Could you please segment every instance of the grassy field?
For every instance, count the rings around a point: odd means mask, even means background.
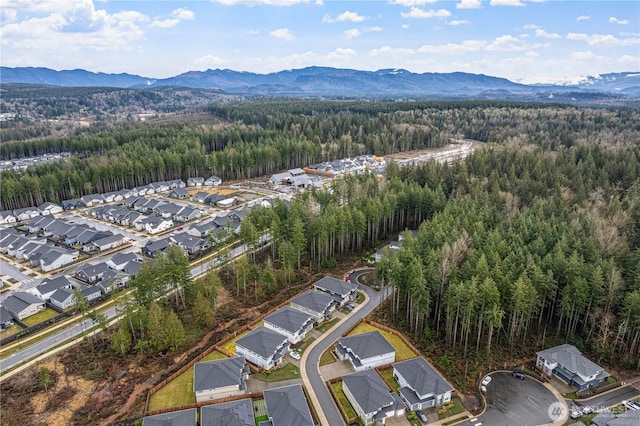
[[[357,294],[355,302],[358,304],[362,303],[364,301],[365,297],[363,293],[359,292],[357,292]]]
[[[376,330],[380,332],[392,345],[396,350],[396,355],[395,360],[396,362],[414,358],[418,355],[411,350],[397,335],[377,328],[371,325],[364,323],[360,323],[349,333],[350,337],[352,335],[360,334]]]
[[[438,419],[441,420],[446,418],[452,416],[462,413],[465,409],[460,399],[456,397],[452,398],[450,403],[440,409],[438,413]],[[451,407],[446,409],[445,407]]]
[[[193,366],[162,388],[157,392],[151,396],[149,403],[149,410],[155,410],[174,407],[194,403],[196,402],[195,395],[193,390],[194,370]],[[199,362],[226,358],[225,355],[217,351],[213,351]]]
[[[323,322],[323,323],[316,327],[316,330],[322,333],[326,332],[328,330],[340,320],[337,318],[331,319],[333,320]]]
[[[312,337],[310,337],[303,341],[302,345],[298,348],[301,355],[304,351],[305,351],[307,347],[309,347],[314,340],[316,340]]]
[[[347,415],[348,419],[356,418],[356,414],[353,408],[342,390],[342,380],[337,382],[331,385],[338,399],[339,403],[343,408]]]
[[[35,325],[45,321],[58,315],[58,313],[52,309],[48,308],[36,314],[24,319],[23,322],[29,326]]]
[[[0,339],[3,339],[13,335],[17,333],[23,329],[19,326],[15,324],[11,326],[4,330],[0,331]]]
[[[319,366],[322,366],[336,362],[336,359],[332,353],[333,349],[333,347],[330,348],[324,351],[320,358],[319,362]]]
[[[391,389],[393,392],[397,392],[399,388],[399,385],[393,376],[393,368],[390,368],[383,370],[380,372],[382,377],[386,383]]]
[[[233,339],[229,340],[229,341],[222,345],[222,348],[228,351],[233,354],[235,354],[235,342],[241,337],[247,334],[253,330],[248,330],[239,335]]]
[[[255,418],[255,425],[257,426],[262,422],[268,421],[268,419],[269,419],[267,415],[263,415]]]
[[[284,380],[300,378],[300,369],[293,364],[287,363],[282,367],[276,370],[267,373],[263,372],[254,374],[251,377],[264,382],[275,382]]]

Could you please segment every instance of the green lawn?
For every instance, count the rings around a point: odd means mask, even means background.
[[[396,350],[396,354],[395,361],[397,362],[417,357],[418,355],[411,350],[397,335],[377,328],[361,321],[349,334],[350,336],[376,330],[380,332],[392,345]]]
[[[309,337],[311,338],[306,339],[298,349],[299,353],[302,354],[311,344],[315,340],[313,337]]]
[[[362,303],[364,301],[365,297],[363,293],[359,292],[357,292],[357,294],[355,302],[358,304]]]
[[[319,362],[319,366],[322,366],[336,362],[336,359],[332,352],[333,351],[333,347],[330,348],[324,351],[320,358]]]
[[[18,325],[13,325],[4,330],[0,331],[0,339],[3,339],[13,335],[17,333],[23,329]]]
[[[393,392],[397,392],[399,389],[399,385],[393,376],[393,368],[388,368],[380,372],[382,377],[386,383],[391,389]]]
[[[287,363],[282,367],[273,371],[262,372],[253,374],[251,377],[264,382],[275,382],[284,380],[300,378],[300,368],[290,363]]]
[[[326,332],[328,330],[339,321],[338,317],[333,319],[329,321],[326,321],[322,323],[316,327],[316,330],[322,333]]]
[[[450,403],[442,407],[438,412],[438,419],[441,420],[445,418],[459,414],[465,411],[465,409],[460,399],[456,397],[452,399]]]
[[[24,319],[23,321],[26,325],[31,326],[38,324],[56,316],[59,313],[52,309],[48,308],[36,314]]]
[[[339,404],[342,406],[349,420],[357,417],[356,413],[342,390],[342,382],[341,380],[331,385],[338,399]]]
[[[194,368],[193,366],[187,370],[151,396],[149,403],[149,411],[174,407],[194,403],[196,402],[195,395],[193,390]],[[201,360],[200,362],[227,358],[222,352],[214,351]]]
[[[247,334],[253,330],[247,330],[241,334],[222,345],[222,348],[233,354],[235,354],[235,342],[241,337]]]
[[[269,419],[270,418],[266,415],[262,415],[264,416],[255,417],[255,425],[257,426],[262,422],[268,421]]]

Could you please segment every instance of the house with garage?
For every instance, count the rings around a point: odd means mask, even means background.
[[[14,318],[20,321],[45,309],[45,302],[32,294],[25,292],[16,292],[8,297],[3,303],[3,305],[11,314]]]
[[[153,258],[159,253],[164,253],[169,246],[171,242],[167,239],[159,239],[161,240],[152,241],[148,242],[141,250],[143,255],[148,257]]]
[[[117,234],[105,237],[91,242],[87,247],[89,247],[89,251],[97,251],[102,252],[112,250],[120,246],[125,244],[127,240],[126,237],[121,234]]]
[[[347,399],[351,404],[354,410],[364,425],[384,425],[387,418],[401,416],[405,413],[406,407],[400,398],[397,393],[392,393],[384,381],[375,370],[366,370],[350,374],[342,377],[342,389]]]
[[[403,361],[393,364],[393,374],[400,387],[399,392],[400,396],[409,409],[413,411],[432,407],[445,405],[450,402],[453,391],[453,387],[422,357],[415,358]]]
[[[215,176],[211,176],[205,180],[204,185],[207,186],[219,186],[222,184],[222,180],[220,177],[213,175]]]
[[[326,293],[335,299],[339,306],[342,306],[356,299],[357,289],[355,285],[333,277],[326,276],[314,283],[314,289]]]
[[[255,426],[254,408],[251,399],[245,398],[246,399],[237,400],[229,402],[202,406],[200,409],[200,426]]]
[[[40,216],[40,212],[37,208],[33,207],[26,207],[28,208],[15,209],[13,212],[17,220],[21,222]]]
[[[181,247],[188,255],[194,255],[200,252],[209,248],[209,243],[207,240],[194,237],[185,232],[181,232],[183,233],[178,233],[169,237],[169,240],[174,243]]]
[[[202,187],[204,184],[205,179],[201,177],[192,177],[187,179],[187,187]]]
[[[201,402],[228,397],[245,393],[246,389],[246,380],[248,380],[250,371],[243,356],[238,357],[221,359],[195,363],[194,368],[194,392],[196,396],[196,401]]]
[[[581,353],[575,346],[568,344],[563,344],[552,348],[537,352],[537,357],[536,366],[544,372],[548,377],[554,376],[558,378],[569,385],[581,390],[597,385],[605,380],[611,375],[601,367],[585,357]]]
[[[310,314],[305,313],[287,306],[285,306],[264,318],[264,325],[265,327],[285,336],[292,345],[303,341],[307,334],[313,327],[314,322]]]
[[[268,182],[273,185],[284,185],[288,184],[289,180],[292,176],[290,172],[281,172],[283,173],[278,173],[273,175],[269,178]]]
[[[10,248],[14,242],[21,238],[23,238],[23,234],[19,233],[15,228],[9,228],[5,229],[0,234],[0,252],[7,253]]]
[[[5,211],[0,212],[0,224],[5,224],[16,223],[17,219],[12,210],[7,210]]]
[[[79,252],[60,248],[51,248],[39,258],[40,267],[42,271],[47,272],[69,265],[75,261],[79,257]]]
[[[165,218],[172,218],[183,209],[183,206],[172,203],[164,203],[159,205],[154,209],[154,213],[159,216]]]
[[[370,332],[339,338],[335,348],[339,359],[350,361],[356,371],[361,371],[388,364],[393,363],[395,359],[396,350],[378,330],[375,330]]]
[[[0,330],[4,330],[14,325],[14,319],[10,312],[2,305],[0,305]]]
[[[101,287],[92,285],[83,285],[80,289],[80,293],[86,298],[88,302],[92,302],[97,299],[101,297],[102,294]]]
[[[148,233],[152,235],[165,231],[169,229],[174,226],[173,220],[169,219],[165,219],[157,216],[148,216],[148,217],[140,221],[135,224],[135,228],[138,230],[144,230]]]
[[[51,215],[55,214],[62,213],[63,210],[61,206],[55,204],[50,202],[45,202],[38,206],[38,210],[39,210],[41,215]]]
[[[92,194],[81,196],[80,200],[85,207],[91,207],[95,205],[104,203],[104,196],[103,198],[102,194],[99,194],[95,193],[97,194]]]
[[[103,294],[107,294],[115,289],[119,290],[125,288],[127,284],[131,279],[131,275],[125,272],[113,269],[109,269],[103,274],[102,279],[95,284],[100,289]]]
[[[183,180],[179,179],[174,179],[176,180],[171,180],[167,182],[169,185],[170,189],[182,189],[186,187],[186,183]]]
[[[28,290],[40,299],[47,301],[51,296],[54,293],[58,290],[63,288],[72,290],[79,285],[78,284],[70,280],[65,276],[61,275],[53,278],[45,278],[42,282],[32,289]]]
[[[263,326],[260,326],[236,340],[236,356],[244,356],[246,360],[263,369],[270,369],[280,365],[284,357],[289,351],[290,345],[286,337]]]
[[[290,305],[293,308],[310,315],[316,323],[321,323],[331,318],[331,313],[335,310],[336,304],[334,298],[324,293],[312,290],[309,290],[297,296],[291,300]]]
[[[57,290],[50,296],[49,301],[51,304],[61,310],[65,310],[75,305],[77,301],[74,294],[74,291],[66,288],[62,288]]]
[[[171,188],[169,183],[165,181],[160,181],[158,182],[153,182],[149,184],[149,187],[153,188],[156,194],[157,193],[168,192]]]
[[[189,199],[189,192],[184,188],[175,188],[170,192],[168,196],[172,198],[183,200],[184,199]]]
[[[74,210],[85,207],[84,203],[78,198],[74,198],[76,199],[70,199],[61,201],[61,207],[62,207],[64,211],[69,211]]]
[[[213,230],[217,228],[216,223],[208,219],[208,221],[195,224],[189,227],[186,232],[190,235],[197,238],[207,238],[208,235],[212,234]]]
[[[133,260],[126,263],[122,271],[123,272],[130,275],[131,277],[135,277],[138,273],[142,267],[143,262],[140,260]]]
[[[315,426],[307,400],[300,384],[293,385],[280,387],[278,388],[268,389],[263,392],[269,422],[264,422],[260,425],[277,426]]]
[[[211,195],[206,192],[200,191],[191,196],[190,199],[192,202],[205,203],[207,199],[207,198]]]
[[[225,208],[230,208],[236,205],[237,201],[235,197],[229,197],[231,198],[227,198],[217,201],[216,204],[217,207],[227,209]]]
[[[174,215],[174,220],[181,222],[185,222],[199,218],[203,215],[203,211],[201,209],[188,206],[184,206],[179,212]]]
[[[181,410],[144,417],[142,421],[142,426],[197,426],[197,408],[191,408],[189,409]]]
[[[101,262],[94,265],[90,264],[86,264],[81,266],[76,269],[75,274],[76,278],[87,283],[95,283],[101,280],[104,274],[109,270],[109,265],[105,262]]]
[[[121,271],[123,270],[125,265],[130,261],[139,260],[138,256],[133,253],[115,253],[106,263],[110,268]]]

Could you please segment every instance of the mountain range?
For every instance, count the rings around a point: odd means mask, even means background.
[[[165,79],[156,79],[124,73],[120,74],[96,73],[80,69],[58,71],[47,68],[21,67],[14,68],[2,66],[0,70],[0,84],[21,83],[73,87],[155,88],[166,87],[182,87],[220,90],[231,94],[323,97],[376,98],[490,99],[511,99],[532,100],[549,99],[604,98],[637,101],[640,96],[640,73],[629,72],[611,73],[589,77],[576,84],[564,85],[528,85],[513,82],[503,78],[462,72],[444,73],[415,73],[402,69],[384,69],[376,71],[364,71],[323,67],[312,67],[261,74],[223,69],[200,71],[191,71]]]

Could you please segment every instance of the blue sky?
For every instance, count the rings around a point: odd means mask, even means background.
[[[111,73],[127,72],[153,78],[163,78],[189,71],[220,68],[265,73],[316,65],[367,70],[403,68],[413,72],[447,72],[460,71],[497,76],[524,83],[577,81],[584,76],[623,71],[640,72],[640,1],[480,0],[439,1],[435,0],[335,1],[329,0],[197,0],[188,1],[20,0],[0,0],[0,63],[4,66],[41,66],[59,70],[80,68]]]

